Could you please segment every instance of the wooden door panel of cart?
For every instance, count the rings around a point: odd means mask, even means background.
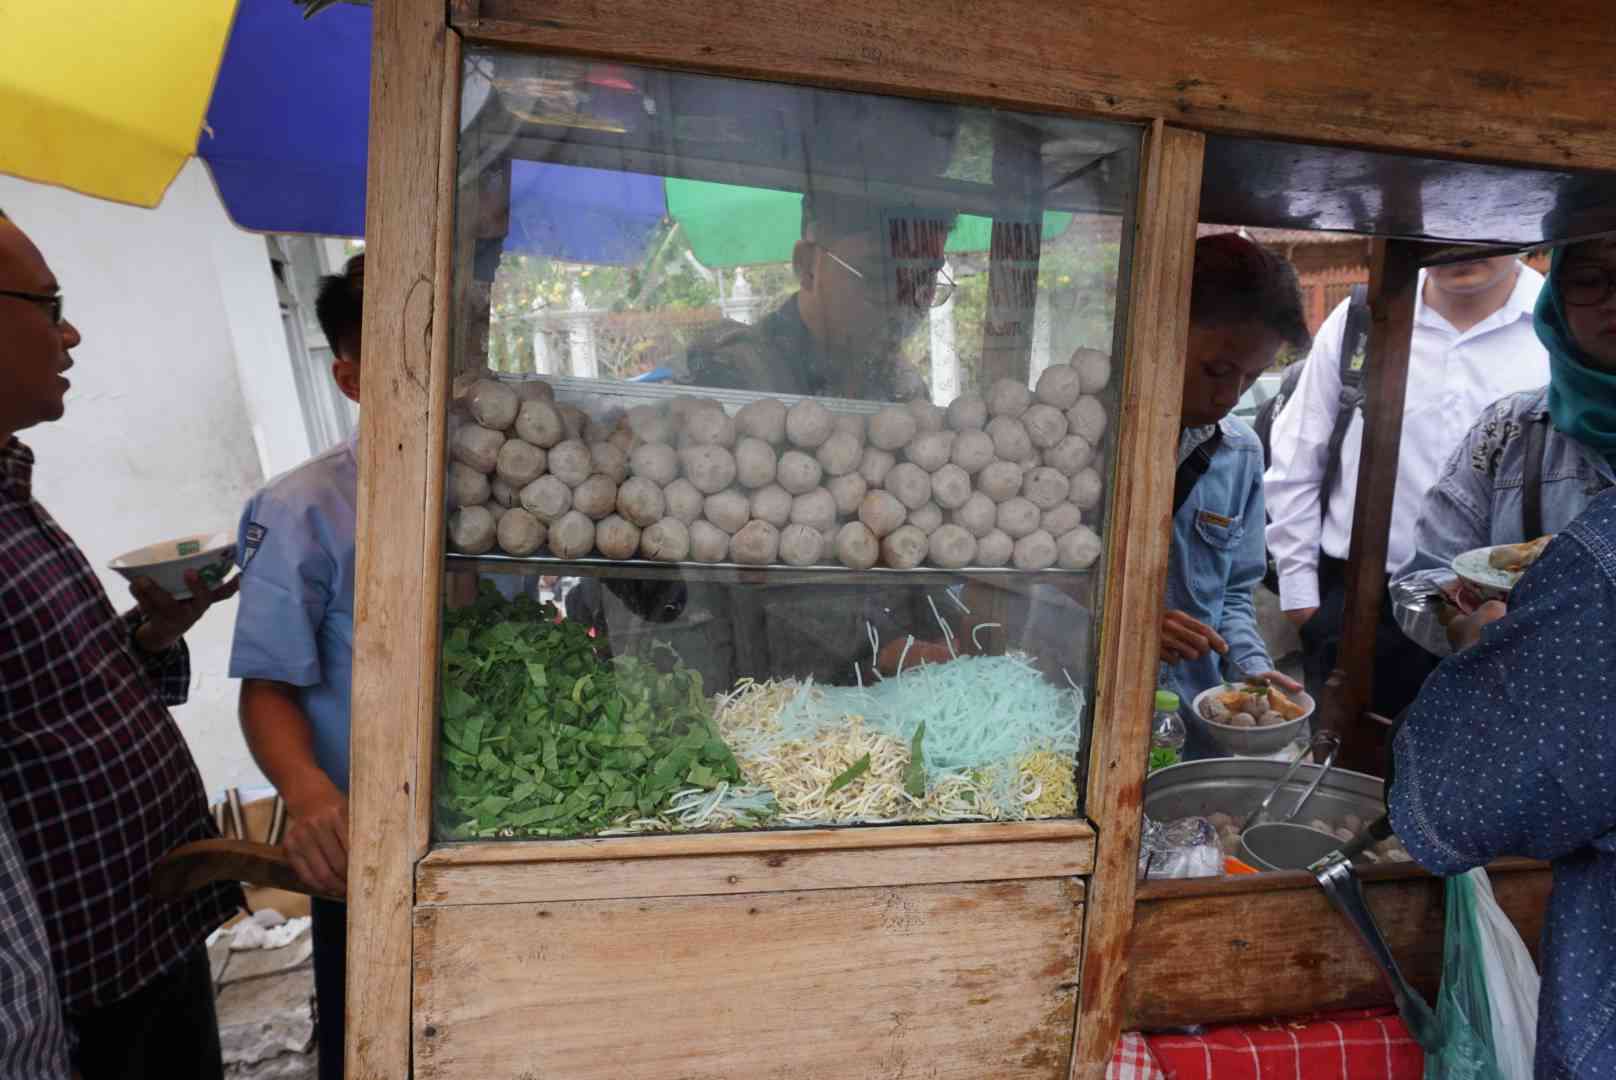
[[[1065,1074],[1075,1004],[1083,887],[1072,879],[603,901],[421,908],[415,913],[415,1074],[425,1080],[567,1077],[571,1080],[646,1080],[800,1078],[1045,1078]]]

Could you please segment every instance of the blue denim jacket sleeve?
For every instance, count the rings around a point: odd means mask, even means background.
[[[1527,541],[1522,516],[1526,432],[1531,425],[1548,425],[1546,389],[1502,397],[1485,411],[1452,454],[1437,483],[1427,495],[1416,530],[1414,555],[1394,575],[1392,594],[1398,622],[1409,637],[1436,655],[1448,655],[1452,650],[1433,604],[1416,602],[1417,596],[1456,581],[1450,563],[1457,554],[1483,546]],[[1543,528],[1556,533],[1578,517],[1611,479],[1610,465],[1552,427],[1546,428],[1540,485]]]
[[[1435,605],[1411,603],[1416,590],[1427,591],[1452,584],[1457,579],[1449,566],[1455,555],[1488,544],[1492,514],[1494,478],[1464,465],[1482,448],[1484,424],[1476,424],[1450,456],[1436,485],[1427,493],[1416,528],[1414,555],[1394,574],[1392,593],[1395,614],[1406,636],[1439,657],[1452,652],[1443,624],[1436,618]]]
[[[1253,593],[1267,571],[1263,524],[1266,520],[1261,472],[1254,468],[1247,478],[1241,517],[1246,527],[1231,564],[1220,630],[1229,646],[1228,660],[1238,674],[1253,674],[1273,669],[1273,664],[1257,623]]]
[[[1261,445],[1247,424],[1231,417],[1222,421],[1223,441],[1209,468],[1173,519],[1173,541],[1166,592],[1166,608],[1180,610],[1218,631],[1230,646],[1228,655],[1221,664],[1215,652],[1199,660],[1164,665],[1163,680],[1188,705],[1195,694],[1228,678],[1270,670],[1274,668],[1256,623],[1253,593],[1266,568]]]

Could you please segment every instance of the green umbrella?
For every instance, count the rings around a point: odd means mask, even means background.
[[[695,258],[710,269],[788,262],[800,234],[801,193],[671,178],[664,181],[669,215],[682,226]],[[992,219],[976,215],[960,215],[945,247],[951,253],[986,252],[990,245]],[[1071,213],[1050,211],[1044,214],[1042,233],[1046,240],[1059,235],[1071,223]]]

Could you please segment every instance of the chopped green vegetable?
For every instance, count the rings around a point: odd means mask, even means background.
[[[554,606],[523,597],[508,602],[487,585],[474,604],[446,615],[443,654],[440,820],[451,838],[588,835],[633,818],[658,813],[677,790],[740,782],[740,768],[718,733],[698,674],[677,665],[665,673],[635,658],[610,659],[584,626],[561,620]]]
[[[838,791],[869,770],[871,766],[871,756],[867,753],[859,758],[855,763],[832,780],[826,791],[827,795]]]
[[[910,745],[910,760],[904,772],[904,787],[906,792],[914,798],[923,799],[926,793],[926,773],[923,749],[923,740],[925,732],[925,722],[921,721],[917,728]]]
[[[1151,750],[1149,756],[1148,771],[1152,771],[1177,764],[1179,760],[1179,751],[1169,747],[1158,747]]]

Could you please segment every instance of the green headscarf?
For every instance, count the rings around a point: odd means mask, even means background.
[[[1552,424],[1559,431],[1616,464],[1616,375],[1601,370],[1589,361],[1570,333],[1559,288],[1559,274],[1567,247],[1554,249],[1547,282],[1538,299],[1534,314],[1534,328],[1539,339],[1548,351],[1550,363],[1549,411]]]

